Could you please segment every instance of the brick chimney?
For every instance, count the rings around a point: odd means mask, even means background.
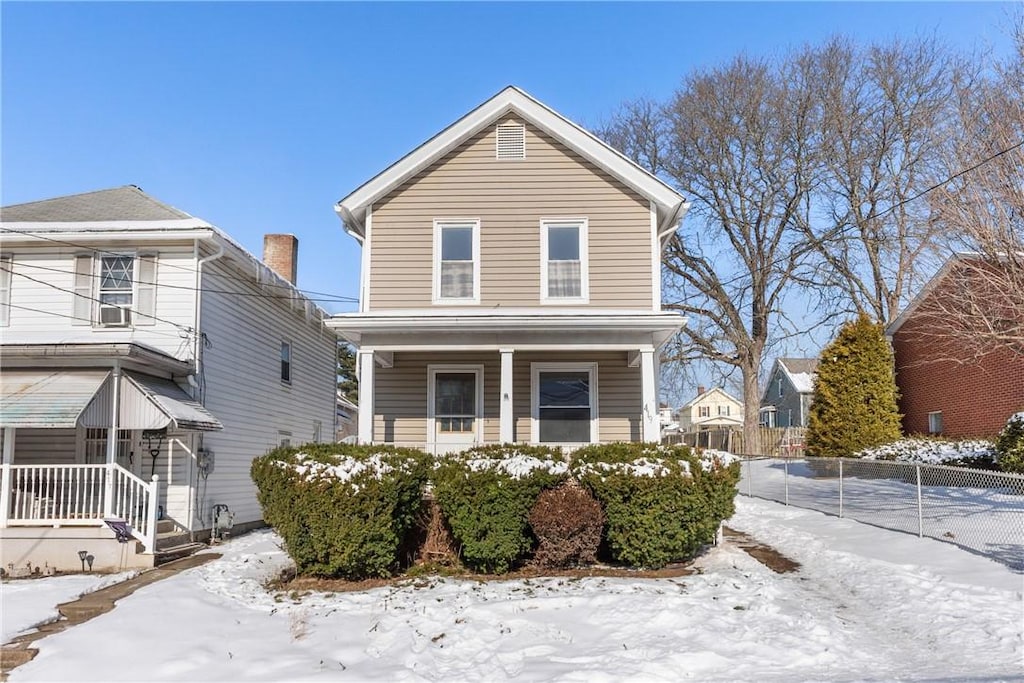
[[[291,283],[295,285],[297,273],[297,262],[298,240],[293,234],[265,234],[264,241],[263,262],[279,275]]]
[[[702,385],[698,385],[697,390],[697,394],[698,396],[703,395],[706,391],[706,387]]]

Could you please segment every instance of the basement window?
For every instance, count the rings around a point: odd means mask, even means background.
[[[942,411],[928,412],[928,430],[929,434],[941,434],[943,430],[943,415]]]

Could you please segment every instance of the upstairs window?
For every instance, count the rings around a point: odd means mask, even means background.
[[[710,406],[698,406],[698,417],[703,418],[710,417]]]
[[[435,221],[434,303],[464,304],[479,303],[479,272],[480,268],[479,249],[479,220],[443,220]]]
[[[155,324],[157,273],[157,255],[146,255],[123,254],[96,257],[85,255],[75,257],[72,309],[73,325],[93,325],[101,327],[127,327]]]
[[[541,301],[549,303],[586,303],[589,297],[588,274],[588,225],[586,219],[541,220]]]
[[[282,382],[290,384],[292,375],[291,370],[291,345],[287,342],[281,342],[280,349],[280,378]]]
[[[719,405],[717,409],[718,416],[730,416],[730,405]]]

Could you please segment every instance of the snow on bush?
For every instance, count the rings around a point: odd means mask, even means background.
[[[468,469],[475,472],[489,470],[501,472],[515,479],[521,479],[528,476],[535,471],[541,471],[556,475],[565,475],[568,471],[568,463],[561,459],[539,458],[532,455],[511,451],[507,457],[501,458],[482,458],[470,457],[465,460],[465,464]]]
[[[1007,472],[1024,473],[1024,412],[1018,412],[1008,420],[1006,425],[997,438],[995,444],[998,465],[1000,469]]]
[[[878,460],[908,462],[925,464],[978,466],[992,463],[995,452],[994,444],[983,440],[945,441],[947,440],[912,437],[858,452],[853,456],[869,460]]]
[[[310,444],[297,448],[279,448],[253,461],[251,471],[264,518],[281,536],[300,574],[356,579],[390,575],[398,569],[398,550],[415,523],[421,504],[428,471],[426,455],[420,451],[382,446],[362,446],[342,444]]]

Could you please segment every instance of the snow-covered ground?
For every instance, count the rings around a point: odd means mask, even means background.
[[[134,571],[110,575],[89,574],[58,576],[44,578],[11,580],[0,583],[0,642],[6,643],[18,634],[58,619],[57,605],[73,600],[82,595],[122,581],[139,573]]]
[[[983,471],[946,470],[950,475],[950,486],[921,485],[921,520],[918,516],[918,494],[912,464],[847,460],[844,472],[842,496],[842,515],[848,518],[914,534],[918,534],[920,522],[924,535],[938,540],[959,545],[997,560],[1024,574],[1024,496],[1007,491],[1003,474]],[[838,477],[821,477],[803,460],[759,459],[743,462],[740,489],[742,493],[836,515],[840,515],[840,490]]]
[[[272,595],[261,584],[289,563],[269,531],[249,534],[221,547],[225,557],[138,590],[107,614],[36,643],[40,655],[12,673],[11,681],[102,681],[507,680],[742,680],[746,681],[944,679],[1024,680],[1021,576],[996,563],[949,545],[756,499],[741,498],[731,523],[803,564],[798,572],[778,576],[734,546],[716,548],[698,561],[701,574],[670,579],[588,578],[499,581],[421,579],[360,593]],[[52,601],[46,590],[39,590],[39,603]]]

